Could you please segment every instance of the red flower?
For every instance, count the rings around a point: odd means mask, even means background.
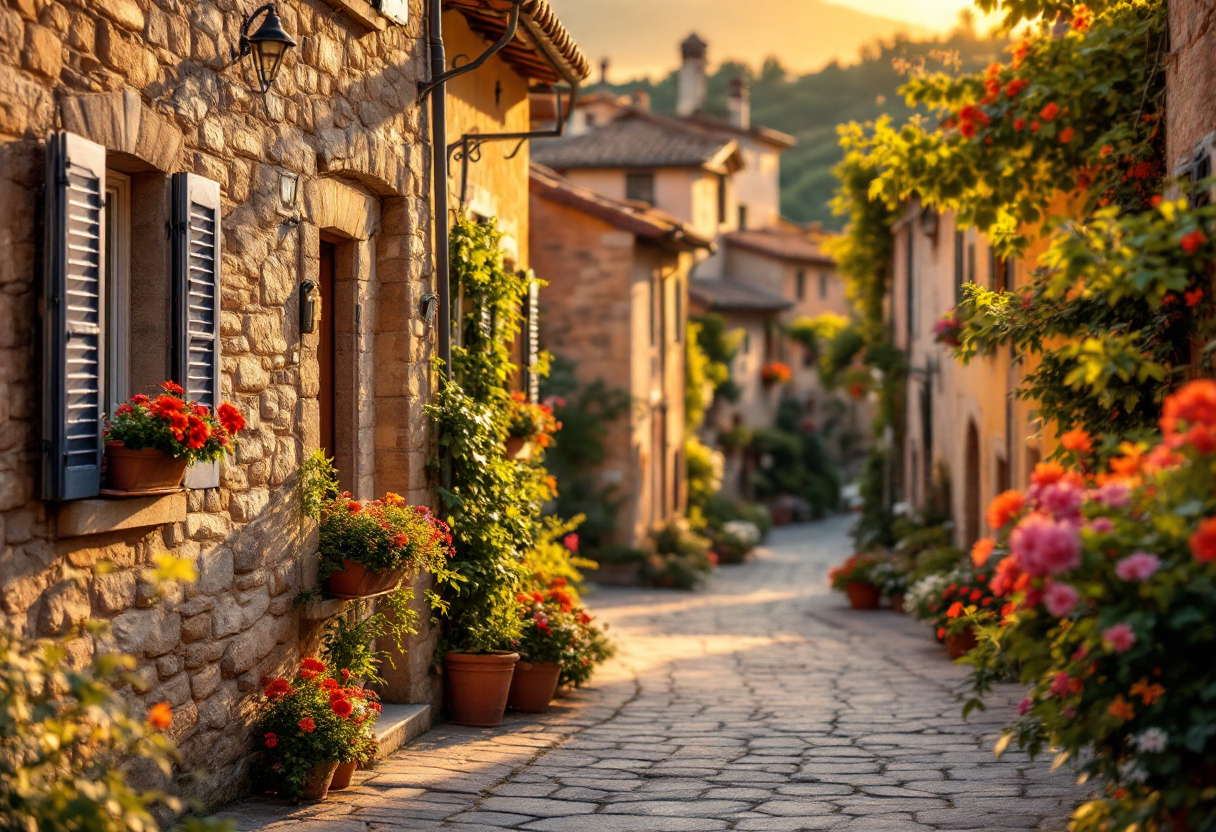
[[[1069,144],[1076,134],[1073,128],[1065,128],[1059,135],[1059,141],[1063,144]]]
[[[580,625],[586,625],[590,624],[593,619],[588,613],[581,611],[577,615],[577,620]]]
[[[1014,98],[1030,84],[1022,78],[1015,78],[1009,82],[1005,89],[1005,93],[1008,98]]]
[[[217,409],[217,416],[225,431],[231,434],[235,434],[246,427],[245,419],[239,409],[229,402],[222,402]]]
[[[1020,131],[1024,129],[1026,124],[1024,118],[1016,118],[1013,124],[1015,131]]]
[[[1013,52],[1012,64],[1014,68],[1018,68],[1030,52],[1032,45],[1029,40],[1023,40],[1018,45]]]
[[[172,711],[169,702],[165,701],[154,705],[149,709],[147,720],[150,725],[162,731],[168,729],[172,723]]]
[[[326,666],[323,662],[313,657],[306,657],[301,663],[301,667],[299,675],[306,680],[312,679],[326,671]]]
[[[144,394],[137,394],[131,398],[130,402],[135,405],[147,404],[150,400],[148,396]]]
[[[965,608],[962,602],[954,602],[947,611],[947,617],[952,619],[960,616],[965,612]]]
[[[210,437],[211,433],[209,426],[202,420],[193,415],[188,417],[189,429],[189,438],[187,443],[188,447],[195,450],[203,448],[206,444]]]
[[[295,692],[288,682],[281,676],[270,681],[264,688],[264,694],[267,699],[275,699],[290,695]]]
[[[303,717],[297,724],[303,733],[311,733],[316,727],[314,720],[310,717]]]
[[[397,533],[392,538],[392,542],[395,547],[400,548],[407,546],[410,541],[409,537],[403,533]]]
[[[1082,4],[1075,7],[1073,13],[1073,18],[1071,22],[1071,28],[1075,31],[1082,33],[1086,32],[1092,23],[1094,14],[1086,5]]]
[[[327,677],[319,683],[319,687],[327,691],[334,692],[340,690],[339,684],[335,679]]]
[[[351,676],[351,672],[347,669],[343,668],[341,671],[341,675],[344,682],[348,682]]]
[[[1196,288],[1196,289],[1185,292],[1184,296],[1188,307],[1193,307],[1198,305],[1202,300],[1205,294],[1203,288]]]
[[[167,381],[161,384],[162,389],[169,393],[173,394],[180,397],[184,392],[183,387],[172,381]]]
[[[349,700],[342,698],[340,699],[331,699],[330,706],[332,711],[341,718],[349,718],[353,711],[353,707]]]
[[[1210,517],[1201,521],[1197,529],[1191,536],[1189,540],[1189,548],[1194,558],[1198,561],[1208,563],[1216,561],[1216,517]]]
[[[577,534],[572,533],[565,536],[562,541],[564,546],[570,551],[576,553],[579,551],[579,538]]]
[[[1041,126],[1039,121],[1036,120],[1031,123],[1030,128],[1031,132],[1038,132]]]
[[[278,739],[276,734],[272,732],[268,732],[264,734],[264,745],[268,748],[272,748],[276,747],[278,743]]]
[[[987,520],[990,527],[994,529],[1002,529],[1013,519],[1021,513],[1025,504],[1024,496],[1016,490],[1009,490],[995,497],[990,504],[987,511]]]
[[[1181,240],[1181,246],[1187,254],[1193,255],[1204,245],[1208,242],[1208,239],[1202,231],[1196,230],[1185,235]]]
[[[357,514],[361,512],[363,508],[362,502],[351,500],[347,502],[346,507],[351,514]]]
[[[1061,443],[1066,450],[1077,452],[1087,452],[1092,451],[1092,440],[1088,432],[1079,428],[1065,433],[1061,436]]]
[[[1060,108],[1054,101],[1044,106],[1040,112],[1040,117],[1043,121],[1050,122],[1054,120],[1059,114]]]
[[[1216,380],[1202,379],[1188,384],[1177,392],[1167,397],[1163,405],[1163,414],[1159,424],[1167,440],[1177,435],[1181,429],[1179,422],[1184,422],[1188,426],[1199,424],[1211,427],[1216,425]]]

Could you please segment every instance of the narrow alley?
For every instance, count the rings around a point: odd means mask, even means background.
[[[542,832],[711,832],[715,830],[865,830],[869,832],[1059,829],[1081,793],[1066,770],[1050,772],[1050,758],[1033,763],[1013,752],[998,760],[990,749],[1009,713],[995,708],[962,721],[956,692],[966,673],[949,662],[921,625],[890,612],[854,613],[826,588],[826,569],[848,552],[847,517],[778,529],[750,564],[721,568],[704,591],[689,595],[640,590],[602,590],[590,599],[593,612],[610,622],[622,652],[597,675],[593,686],[558,701],[545,718],[512,717],[498,730],[440,726],[384,762],[340,799],[301,808],[248,801],[230,810],[243,830],[358,832],[365,830],[538,830]],[[1020,693],[1012,688],[992,701],[1008,708]]]

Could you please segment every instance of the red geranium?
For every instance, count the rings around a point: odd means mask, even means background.
[[[305,733],[310,733],[315,730],[316,726],[315,721],[310,717],[303,717],[297,724],[301,731]]]

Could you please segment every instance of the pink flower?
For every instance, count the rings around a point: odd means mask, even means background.
[[[1089,522],[1088,528],[1096,534],[1111,534],[1114,530],[1114,523],[1110,518],[1104,517],[1098,517]]]
[[[1070,483],[1061,481],[1042,488],[1040,498],[1043,508],[1060,518],[1074,518],[1079,516],[1084,496],[1083,490]]]
[[[1019,703],[1017,710],[1018,716],[1025,716],[1031,711],[1033,704],[1032,700],[1030,698],[1026,698]]]
[[[1103,631],[1103,640],[1110,649],[1117,653],[1125,653],[1136,643],[1137,639],[1134,630],[1127,623],[1119,623]]]
[[[1068,674],[1061,671],[1054,678],[1049,689],[1052,694],[1061,697],[1065,697],[1070,692],[1071,684]]]
[[[1125,483],[1112,482],[1104,485],[1090,493],[1090,497],[1108,508],[1119,508],[1128,504],[1130,497],[1130,489]]]
[[[1058,618],[1062,618],[1068,615],[1076,606],[1080,599],[1080,593],[1070,585],[1053,581],[1049,581],[1044,593],[1044,604],[1050,614]]]
[[[1115,569],[1117,576],[1124,581],[1143,581],[1148,579],[1160,568],[1161,562],[1157,556],[1143,551],[1138,551],[1117,562]]]
[[[579,551],[579,538],[577,534],[572,533],[565,536],[562,541],[564,546],[570,551],[576,553]]]
[[[1023,571],[1032,576],[1041,576],[1061,573],[1078,567],[1081,563],[1079,530],[1076,524],[1064,520],[1056,521],[1041,513],[1034,513],[1023,519],[1015,529],[1011,537],[1011,549]]]

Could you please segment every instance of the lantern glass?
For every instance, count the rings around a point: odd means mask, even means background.
[[[268,92],[276,78],[287,50],[296,45],[294,39],[282,29],[281,21],[273,5],[267,4],[253,13],[245,22],[241,42],[241,54],[251,54],[260,90],[264,94]],[[259,29],[252,35],[244,34],[263,10],[266,14]]]
[[[281,63],[286,50],[286,45],[280,42],[272,41],[256,41],[251,44],[252,48],[254,61],[260,89],[263,94],[269,90],[278,74]]]

